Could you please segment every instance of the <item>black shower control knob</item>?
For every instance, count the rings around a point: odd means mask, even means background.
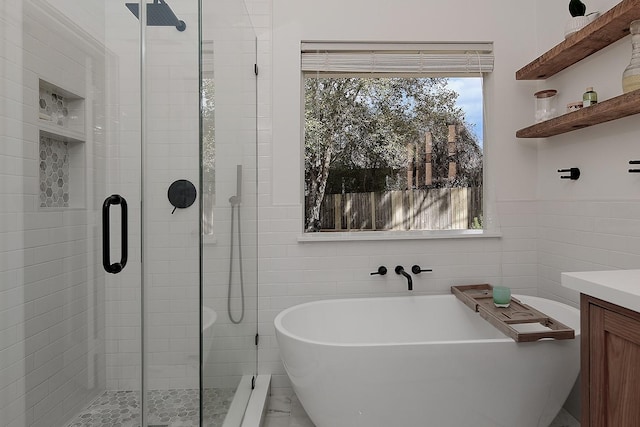
[[[195,186],[190,181],[182,179],[176,181],[171,184],[168,190],[168,198],[171,204],[176,208],[184,209],[191,206],[196,199],[197,193]]]
[[[387,273],[387,268],[385,266],[381,266],[376,270],[378,271],[370,273],[370,275],[386,275]]]
[[[433,270],[431,269],[420,269],[422,268],[418,265],[413,265],[411,269],[412,273],[417,274],[421,273],[422,272],[430,272]]]

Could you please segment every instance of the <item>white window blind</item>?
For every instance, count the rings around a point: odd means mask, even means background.
[[[492,42],[414,43],[328,42],[301,42],[301,68],[303,72],[336,73],[376,73],[393,74],[474,75],[493,71],[494,58]]]

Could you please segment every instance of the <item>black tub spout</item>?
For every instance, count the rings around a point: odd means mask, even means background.
[[[408,284],[408,290],[412,292],[413,288],[412,277],[405,271],[403,266],[399,265],[395,267],[395,273],[402,276],[406,277]]]

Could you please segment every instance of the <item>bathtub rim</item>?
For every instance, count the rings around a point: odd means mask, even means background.
[[[289,312],[313,305],[323,305],[336,302],[376,300],[405,299],[432,298],[455,298],[455,295],[449,294],[435,294],[429,295],[394,296],[345,298],[316,300],[291,306],[279,312],[276,316],[273,323],[276,331],[276,339],[278,333],[282,334],[290,339],[312,345],[332,347],[380,347],[434,345],[454,345],[488,343],[511,343],[519,345],[533,344],[545,341],[572,341],[580,338],[580,310],[568,304],[547,298],[529,295],[517,294],[513,294],[513,297],[520,299],[533,298],[547,301],[555,305],[559,305],[574,312],[578,318],[578,327],[574,329],[576,337],[572,340],[555,340],[550,338],[546,338],[536,341],[518,343],[506,335],[502,338],[489,338],[469,340],[445,340],[402,342],[389,341],[385,342],[359,343],[342,343],[326,341],[313,340],[292,333],[282,325],[282,320]],[[486,321],[478,314],[479,321],[487,322]]]

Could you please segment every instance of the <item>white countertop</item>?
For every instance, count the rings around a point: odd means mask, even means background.
[[[565,287],[612,303],[635,311],[640,312],[640,270],[612,270],[610,271],[600,271],[580,272],[562,273],[561,278],[561,284]]]

